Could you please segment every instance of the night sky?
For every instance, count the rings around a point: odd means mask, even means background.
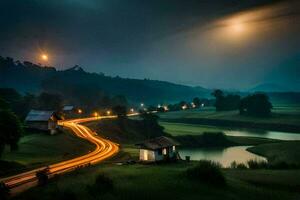
[[[246,90],[262,83],[275,83],[294,90],[300,90],[300,1],[242,0],[135,0],[0,0],[0,55],[54,66],[61,70],[78,64],[87,71],[94,72],[103,72],[108,75],[135,78],[146,78],[171,81],[176,83],[213,88],[220,88]],[[48,55],[49,61],[43,61],[40,57],[43,53]]]

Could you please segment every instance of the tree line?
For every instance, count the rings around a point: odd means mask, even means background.
[[[251,94],[242,98],[240,95],[229,94],[225,95],[223,91],[218,89],[219,90],[215,90],[212,94],[215,98],[215,102],[214,106],[216,107],[216,111],[220,111],[239,110],[240,115],[246,115],[260,117],[266,117],[270,116],[271,112],[272,107],[273,108],[272,104],[269,99],[269,98],[266,94],[260,93]]]

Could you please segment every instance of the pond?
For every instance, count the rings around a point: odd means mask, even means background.
[[[247,161],[252,159],[255,160],[266,160],[265,158],[252,153],[247,151],[246,149],[252,146],[235,146],[237,147],[219,148],[207,148],[185,149],[181,149],[180,148],[179,153],[182,159],[185,159],[185,156],[190,156],[191,161],[192,160],[203,160],[201,159],[212,160],[218,162],[224,166],[222,167],[229,167],[232,162],[235,161],[238,163],[247,163]]]

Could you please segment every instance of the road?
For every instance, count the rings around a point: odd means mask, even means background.
[[[104,160],[116,154],[119,150],[119,146],[115,143],[108,140],[100,137],[95,133],[91,130],[85,126],[81,125],[80,123],[98,120],[105,118],[116,118],[116,116],[107,116],[103,117],[97,117],[85,118],[69,120],[60,121],[59,124],[60,125],[71,129],[73,134],[92,143],[96,146],[95,150],[85,155],[69,160],[65,161],[45,167],[43,167],[36,169],[23,173],[9,177],[0,180],[0,182],[4,182],[9,189],[10,189],[12,193],[16,194],[25,190],[32,186],[37,185],[38,181],[36,174],[38,171],[47,170],[48,177],[50,178],[56,175],[64,173],[82,167],[94,164]]]

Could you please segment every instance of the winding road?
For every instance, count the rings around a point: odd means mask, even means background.
[[[105,118],[116,118],[116,116],[106,116],[102,117],[96,117],[84,118],[68,120],[60,121],[58,125],[71,129],[73,134],[92,143],[96,146],[95,150],[85,155],[69,160],[65,161],[45,167],[38,168],[24,173],[1,179],[0,182],[3,182],[10,189],[13,194],[21,192],[30,187],[38,184],[38,179],[36,173],[40,171],[46,170],[49,178],[54,176],[60,174],[82,167],[88,166],[97,163],[114,155],[119,151],[119,146],[115,143],[108,140],[100,137],[94,132],[85,126],[81,125],[81,123],[98,120]]]

